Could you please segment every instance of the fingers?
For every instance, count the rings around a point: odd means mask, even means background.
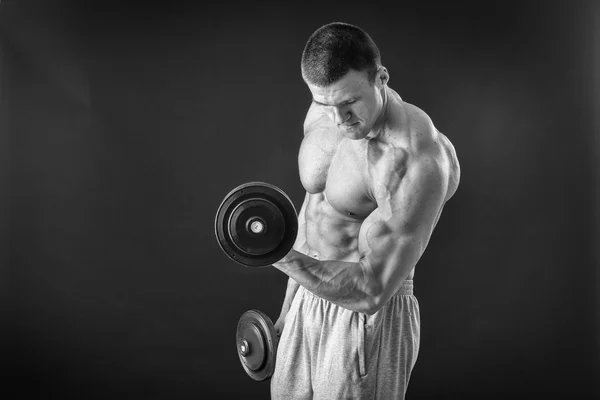
[[[277,336],[280,337],[283,330],[284,325],[283,321],[279,320],[274,325]]]

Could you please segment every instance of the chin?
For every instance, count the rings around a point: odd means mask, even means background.
[[[348,139],[353,140],[361,140],[366,138],[367,134],[366,134],[362,132],[346,132],[345,135]]]
[[[354,140],[359,140],[365,138],[368,133],[369,132],[365,132],[359,124],[353,129],[348,129],[344,130],[344,133],[347,138]]]

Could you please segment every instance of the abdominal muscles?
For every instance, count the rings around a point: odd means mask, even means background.
[[[359,261],[358,242],[358,235],[363,219],[357,219],[343,214],[334,208],[326,199],[323,193],[311,194],[309,200],[306,210],[306,232],[307,244],[310,251],[309,255],[320,260],[332,260],[354,262]]]

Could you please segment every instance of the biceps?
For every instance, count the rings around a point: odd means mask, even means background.
[[[428,162],[424,162],[411,170],[406,174],[397,191],[390,196],[388,207],[392,210],[387,216],[386,221],[399,235],[411,235],[419,237],[428,237],[433,229],[443,205],[447,189],[447,174],[433,159]]]
[[[408,239],[414,236],[409,234],[404,234],[393,227],[389,222],[377,217],[374,212],[362,225],[359,235],[359,251],[362,257],[368,257],[372,263],[388,258],[394,255],[400,245]]]
[[[366,226],[359,236],[359,246],[361,257],[361,262],[366,273],[370,277],[369,281],[374,285],[382,289],[383,293],[393,293],[397,288],[397,284],[403,280],[410,272],[424,251],[426,243],[417,235],[410,233],[401,233],[396,230],[386,221],[374,217],[370,224]]]
[[[391,192],[378,203],[378,207],[364,222],[359,235],[359,250],[362,258],[371,265],[374,271],[379,269],[392,270],[398,269],[403,270],[412,268],[426,247],[443,205],[445,186],[443,182],[443,176],[435,170],[421,168],[406,174],[401,183],[395,192]]]
[[[367,234],[372,235],[372,229],[378,236],[383,229],[386,227],[379,225],[383,222],[383,218],[379,209],[375,209],[363,222],[360,229],[358,239],[358,249],[361,256],[365,256],[367,252],[372,252],[372,239],[367,240]],[[372,226],[377,225],[374,227]]]

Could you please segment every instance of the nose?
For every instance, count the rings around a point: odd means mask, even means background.
[[[332,108],[332,114],[333,118],[331,118],[335,123],[339,125],[343,124],[351,118],[351,114],[349,110],[344,107],[341,107],[335,106],[333,107]]]

